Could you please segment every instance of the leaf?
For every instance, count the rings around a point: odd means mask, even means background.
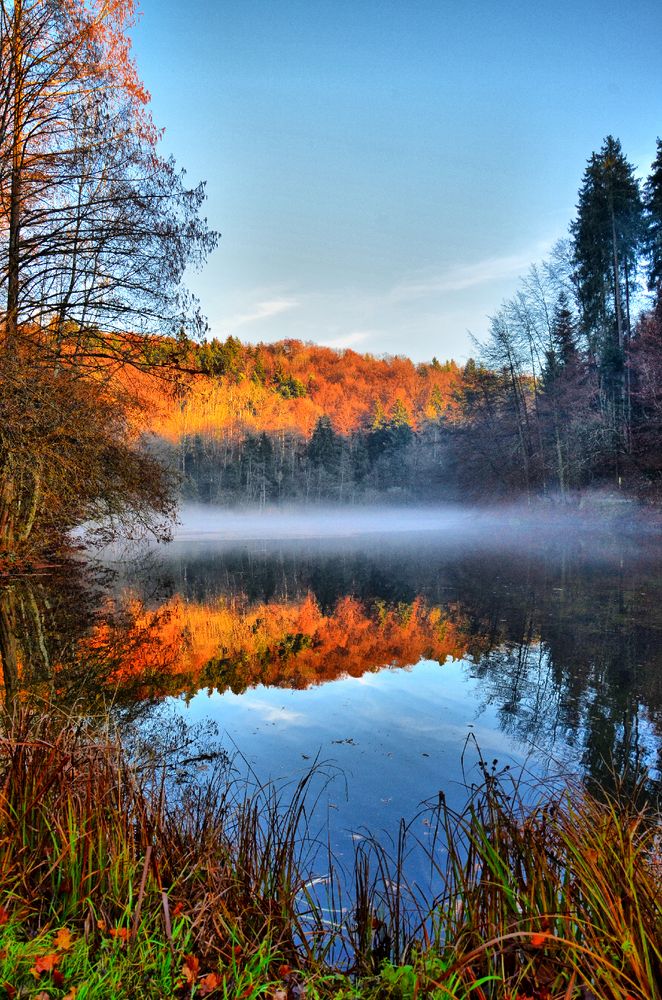
[[[53,969],[52,975],[53,981],[54,986],[60,989],[64,986],[64,975],[57,969]]]
[[[222,978],[218,973],[212,972],[203,978],[198,985],[199,992],[201,996],[206,996],[220,986],[222,982]]]
[[[75,999],[77,992],[77,987],[72,987],[71,989],[66,995],[63,999],[64,1000],[75,1000]]]
[[[549,935],[542,933],[533,933],[530,938],[530,942],[533,947],[538,948],[544,946],[547,940]]]
[[[60,950],[66,951],[71,947],[72,939],[71,931],[67,927],[63,928],[60,928],[57,933],[55,939],[55,946]]]
[[[122,927],[118,927],[116,928],[110,928],[109,933],[111,937],[121,940],[124,944],[126,942],[129,936],[130,932],[128,928]]]
[[[279,977],[283,979],[290,975],[291,971],[291,967],[287,964],[283,964],[278,968],[278,973]]]
[[[34,998],[34,1000],[51,1000],[50,995],[45,991],[40,991]]]
[[[198,958],[192,954],[184,956],[182,972],[185,982],[190,985],[194,984],[198,976],[200,963]]]
[[[272,1000],[287,1000],[287,991],[280,989],[275,991],[272,995]]]
[[[6,993],[7,1000],[13,1000],[17,995],[17,988],[12,985],[8,982],[4,982],[3,987]]]
[[[10,916],[9,911],[3,906],[0,906],[0,926],[4,925],[9,922]]]
[[[183,913],[184,909],[184,905],[181,901],[175,904],[172,910],[172,917],[178,917]]]
[[[59,961],[60,957],[57,953],[53,953],[41,956],[36,958],[34,966],[29,970],[37,979],[45,972],[52,972]]]

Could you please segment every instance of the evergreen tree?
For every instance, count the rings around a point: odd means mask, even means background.
[[[622,353],[624,341],[630,330],[629,311],[630,292],[636,275],[638,257],[643,235],[643,208],[638,184],[632,167],[624,155],[619,141],[608,135],[599,153],[593,153],[585,170],[577,208],[577,217],[571,226],[576,281],[585,329],[591,345],[602,360],[611,353],[611,347]]]
[[[308,446],[308,457],[314,465],[321,466],[331,472],[337,467],[340,456],[341,440],[334,430],[330,418],[324,414],[318,419]]]
[[[577,348],[575,340],[575,332],[573,315],[566,294],[563,290],[559,295],[556,306],[553,319],[552,334],[555,349],[560,363],[565,366],[577,358]]]
[[[651,291],[662,289],[662,139],[657,138],[657,155],[644,189],[644,198],[646,229],[645,240],[645,247],[648,258],[647,267],[648,285]]]
[[[634,171],[624,155],[619,141],[608,135],[599,153],[592,154],[585,171],[577,208],[577,218],[572,224],[574,273],[584,330],[590,352],[600,365],[604,414],[612,433],[615,454],[628,446],[629,398],[625,365],[625,348],[630,336],[630,297],[637,270],[644,233],[643,204]]]

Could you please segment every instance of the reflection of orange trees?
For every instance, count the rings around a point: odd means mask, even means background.
[[[331,613],[325,614],[311,595],[296,603],[273,603],[248,606],[242,599],[222,599],[210,604],[188,603],[177,596],[155,613],[146,611],[135,601],[130,600],[127,612],[133,619],[128,653],[116,664],[107,680],[109,686],[133,689],[138,696],[154,696],[195,691],[202,687],[239,692],[257,684],[298,688],[348,675],[355,676],[387,666],[407,666],[427,657],[443,663],[448,656],[462,657],[468,644],[460,621],[453,621],[421,600],[390,607],[381,602],[367,604],[351,596],[340,599]],[[112,645],[107,629],[97,629],[90,643],[97,647]]]

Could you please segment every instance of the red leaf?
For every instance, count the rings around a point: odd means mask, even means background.
[[[0,906],[0,926],[4,925],[10,920],[10,915],[8,911],[4,906]]]
[[[59,961],[60,957],[57,953],[52,953],[46,955],[37,957],[34,966],[29,970],[37,979],[45,972],[52,972]]]
[[[283,979],[290,975],[291,971],[291,967],[287,964],[282,964],[279,968],[278,973],[279,977]]]
[[[55,939],[55,947],[61,950],[68,950],[71,946],[71,937],[72,939],[71,931],[66,927],[64,928],[60,928],[57,933]]]
[[[210,973],[201,980],[199,984],[199,992],[201,996],[206,996],[220,986],[222,982],[222,977],[217,973]]]
[[[64,986],[64,975],[58,969],[53,969],[52,977],[54,986],[59,989]]]
[[[5,991],[7,996],[7,1000],[13,1000],[17,995],[17,988],[13,986],[8,982],[4,982],[3,987]]]
[[[183,976],[187,984],[192,985],[194,984],[198,976],[200,963],[198,958],[192,954],[184,956],[182,971]]]
[[[530,940],[532,946],[538,948],[544,946],[544,945],[548,938],[548,934],[538,933],[533,933]]]

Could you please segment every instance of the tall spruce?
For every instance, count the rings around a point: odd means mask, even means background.
[[[571,225],[576,284],[583,328],[590,352],[600,367],[604,402],[613,431],[616,451],[627,444],[628,395],[624,357],[631,330],[630,309],[632,291],[635,284],[644,232],[643,207],[639,186],[633,168],[624,155],[619,141],[608,135],[599,152],[592,154],[585,170],[577,208],[577,218]]]
[[[644,189],[644,200],[646,229],[645,236],[645,248],[647,256],[647,274],[649,290],[653,291],[662,292],[662,139],[657,138],[657,156],[652,165],[651,172]]]

